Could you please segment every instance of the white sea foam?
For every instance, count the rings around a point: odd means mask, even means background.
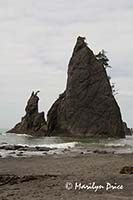
[[[128,144],[124,144],[116,143],[117,144],[113,143],[108,143],[110,144],[105,144],[105,147],[126,147],[127,145]]]
[[[17,137],[33,137],[33,136],[25,134],[17,134]],[[14,134],[16,135],[15,132]]]
[[[56,148],[66,149],[69,148],[73,148],[79,143],[77,142],[69,142],[67,143],[55,143],[51,144],[37,145],[32,145],[32,147],[39,146],[39,147],[43,147]]]

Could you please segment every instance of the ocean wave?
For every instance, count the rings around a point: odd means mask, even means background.
[[[0,145],[3,146],[1,145],[8,146],[19,146],[26,147],[26,146],[30,148],[33,147],[47,147],[53,149],[51,148],[64,149],[74,148],[78,143],[79,142],[71,142],[67,143],[57,143],[49,144],[45,144],[39,145],[41,144],[37,145],[38,144],[34,145],[33,145],[19,144],[21,143],[17,144],[2,143]]]
[[[33,137],[33,136],[25,134],[17,134],[17,137]],[[15,133],[15,135],[16,135],[16,134]]]
[[[12,133],[8,133],[4,132],[3,134],[2,132],[2,135],[9,136],[22,137],[33,137],[33,136],[26,134],[20,134]]]
[[[117,144],[111,143],[103,145],[106,147],[115,147],[113,148],[118,147],[129,147],[129,145],[125,144],[115,143]]]
[[[37,146],[41,147],[45,147],[54,148],[58,148],[59,150],[59,148],[63,149],[74,148],[77,144],[78,146],[78,142],[70,142],[66,143],[58,143],[50,144],[40,145]],[[34,145],[33,147],[34,147],[38,145]]]

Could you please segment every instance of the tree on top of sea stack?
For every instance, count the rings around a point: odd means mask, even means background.
[[[109,62],[109,60],[107,56],[106,55],[107,52],[103,49],[96,55],[96,58],[102,63],[105,68],[105,69],[110,68],[111,68],[111,67],[108,62]],[[115,83],[111,83],[111,78],[108,74],[108,78],[111,84],[112,93],[114,96],[118,94],[118,90],[115,89]]]
[[[38,107],[39,97],[37,96],[39,92],[38,90],[35,94],[33,91],[28,101],[25,109],[26,115],[23,117],[22,118],[21,122],[17,124],[14,128],[8,131],[10,133],[24,134],[28,134],[36,136],[45,136],[47,131],[47,126],[44,115],[44,112],[39,113],[38,111]]]
[[[113,95],[110,83],[105,69],[103,64],[99,61],[93,53],[91,49],[88,47],[84,37],[79,36],[73,51],[68,67],[68,75],[66,89],[59,97],[52,106],[49,111],[47,116],[48,122],[48,135],[53,136],[53,135],[68,136],[85,136],[83,137],[91,136],[120,137],[120,138],[125,137],[122,120],[121,116],[120,109]]]

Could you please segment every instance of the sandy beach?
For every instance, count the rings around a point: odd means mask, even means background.
[[[83,155],[85,154],[70,154],[63,155],[47,155],[42,157],[36,156],[28,158],[0,158],[0,200],[65,200],[128,200],[132,200],[133,196],[133,174],[120,174],[120,170],[125,166],[133,166],[133,154],[102,154],[94,153]],[[115,184],[117,187],[115,190],[110,187]],[[14,177],[14,176],[18,177],[15,179],[9,179],[10,176]],[[6,174],[7,181],[3,181],[3,176],[4,178]],[[87,190],[87,186],[90,186]]]

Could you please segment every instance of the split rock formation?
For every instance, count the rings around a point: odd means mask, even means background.
[[[44,112],[39,113],[38,111],[38,107],[39,97],[37,95],[39,91],[35,92],[37,93],[32,92],[31,96],[28,101],[25,109],[26,113],[26,114],[23,118],[22,116],[21,122],[15,125],[15,127],[8,131],[9,133],[26,134],[37,136],[42,136],[46,135],[47,130],[47,126],[44,115]]]

